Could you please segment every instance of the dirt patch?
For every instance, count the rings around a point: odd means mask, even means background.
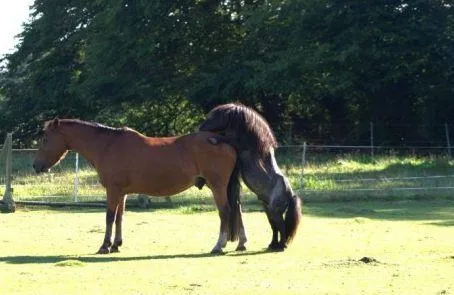
[[[84,263],[78,260],[70,259],[72,260],[66,260],[55,263],[55,266],[62,267],[72,267],[77,266],[75,267],[84,266]]]
[[[360,259],[357,261],[367,264],[373,263],[375,264],[379,264],[380,262],[376,259],[372,257],[364,257]]]
[[[333,261],[328,263],[324,263],[323,265],[328,267],[332,267],[339,268],[343,267],[360,266],[365,264],[373,266],[385,264],[372,257],[369,257],[365,256],[358,260],[352,259],[336,261]]]

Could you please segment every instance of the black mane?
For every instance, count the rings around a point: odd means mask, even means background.
[[[207,118],[200,127],[200,131],[206,131],[223,132],[228,138],[233,133],[240,149],[253,151],[257,157],[262,158],[269,152],[270,148],[277,148],[277,142],[270,127],[264,118],[257,111],[238,103],[230,103],[228,104],[220,105],[211,110],[208,115]]]

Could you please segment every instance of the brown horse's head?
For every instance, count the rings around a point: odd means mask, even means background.
[[[50,168],[59,162],[66,154],[68,150],[68,146],[63,136],[59,130],[60,123],[59,119],[54,119],[45,123],[43,131],[44,133],[39,150],[35,156],[33,167],[37,173],[44,172],[48,172]]]

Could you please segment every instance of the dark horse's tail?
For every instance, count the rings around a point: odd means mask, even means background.
[[[301,219],[301,204],[302,202],[299,196],[295,195],[289,197],[289,202],[287,210],[285,214],[286,238],[286,245],[287,245],[291,242],[295,235],[299,224]]]
[[[234,241],[238,239],[240,227],[241,217],[240,192],[241,188],[240,183],[240,168],[239,161],[237,160],[234,168],[230,177],[227,189],[227,194],[230,207],[230,216],[229,221],[230,219],[229,225],[230,229],[229,236],[230,241]]]

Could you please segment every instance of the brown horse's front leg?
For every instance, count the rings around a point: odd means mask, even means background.
[[[113,244],[110,250],[111,253],[118,252],[119,252],[119,248],[122,244],[122,221],[125,208],[126,196],[124,196],[120,199],[116,215],[115,224],[115,236]]]
[[[106,213],[106,228],[104,240],[100,248],[97,253],[98,254],[106,254],[110,253],[110,248],[112,244],[111,241],[113,223],[115,219],[116,212],[108,207]]]

